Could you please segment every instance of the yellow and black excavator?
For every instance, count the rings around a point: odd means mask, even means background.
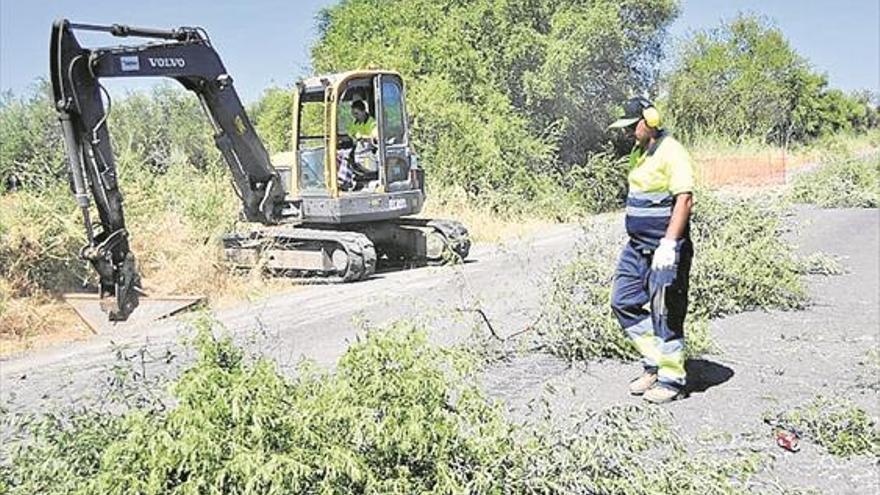
[[[433,263],[466,258],[471,247],[466,228],[457,221],[415,218],[425,202],[424,175],[411,145],[403,79],[397,72],[385,70],[360,70],[299,80],[294,90],[292,151],[270,157],[245,112],[232,81],[204,28],[184,27],[168,30],[112,25],[75,24],[61,19],[53,24],[50,47],[50,72],[54,98],[66,144],[71,187],[83,216],[88,243],[80,253],[98,271],[101,302],[111,321],[125,321],[139,303],[140,277],[130,248],[103,98],[110,99],[100,82],[102,78],[137,77],[165,77],[174,79],[196,94],[214,130],[215,142],[229,168],[245,219],[264,226],[248,233],[226,235],[222,242],[227,257],[235,266],[259,266],[288,275],[344,282],[362,280],[373,275],[378,259]],[[118,37],[136,37],[160,40],[137,45],[84,49],[73,34],[75,30],[105,32]],[[373,130],[369,137],[348,134],[354,106],[369,117]],[[96,229],[90,214],[92,200],[101,226]]]

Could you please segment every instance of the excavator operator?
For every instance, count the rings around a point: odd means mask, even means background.
[[[340,150],[337,157],[338,161],[338,180],[341,189],[347,191],[362,188],[365,181],[378,179],[378,164],[376,153],[378,138],[378,131],[375,119],[370,116],[367,104],[364,100],[356,100],[351,105],[352,116],[354,120],[347,126],[346,131],[354,145],[350,150]]]

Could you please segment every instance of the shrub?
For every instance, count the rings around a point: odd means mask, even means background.
[[[65,185],[56,184],[44,194],[26,190],[0,196],[0,272],[9,286],[11,297],[22,297],[44,290],[62,290],[74,288],[86,279],[86,266],[78,258],[78,251],[85,241],[79,210],[75,208],[73,200]]]
[[[764,412],[765,419],[770,423],[797,430],[807,438],[826,449],[832,456],[849,457],[856,455],[871,455],[880,461],[880,425],[862,409],[843,397],[830,397],[818,396],[810,402],[787,411],[775,412]]]
[[[112,142],[116,156],[130,155],[132,163],[158,173],[164,172],[177,157],[183,156],[189,165],[202,170],[212,167],[221,166],[221,156],[214,143],[211,124],[201,107],[197,96],[179,86],[169,83],[157,85],[146,91],[129,93],[126,97],[114,100],[108,118]]]
[[[563,182],[571,195],[578,199],[581,206],[579,210],[597,213],[614,210],[624,205],[627,192],[626,186],[627,182],[626,178],[629,170],[627,158],[617,158],[612,151],[607,150],[591,155],[584,165],[573,168]]]
[[[18,188],[24,187],[39,188],[49,187],[63,180],[66,176],[64,144],[53,103],[53,99],[48,81],[39,80],[23,95],[17,97],[8,91],[0,96],[0,177],[0,193],[14,186]]]
[[[670,428],[671,415],[646,406],[626,406],[574,415],[575,424],[569,428],[564,421],[525,425],[507,422],[498,406],[487,401],[452,352],[427,345],[425,333],[404,322],[370,334],[350,347],[333,372],[322,372],[305,362],[295,380],[281,376],[273,362],[249,357],[227,339],[213,338],[204,319],[197,341],[198,359],[171,385],[174,407],[150,401],[117,414],[87,410],[70,415],[48,415],[32,421],[6,418],[23,429],[2,446],[9,461],[0,465],[0,492],[14,494],[141,493],[145,494],[224,493],[252,494],[301,493],[651,493],[675,489],[677,493],[748,493],[748,480],[761,464],[755,455],[693,456]]]
[[[638,358],[638,353],[620,327],[609,307],[612,278],[616,260],[611,247],[617,244],[607,237],[605,246],[590,243],[580,249],[573,260],[555,271],[543,301],[539,331],[552,353],[571,359],[614,358],[628,360]],[[591,236],[596,234],[596,227],[588,227]]]
[[[542,339],[552,353],[573,360],[590,360],[600,358],[630,360],[638,357],[638,353],[619,325],[610,308],[610,296],[613,276],[620,248],[625,241],[612,235],[608,227],[599,220],[584,227],[585,237],[573,259],[557,268],[544,294],[538,329]],[[703,315],[691,313],[686,320],[686,331],[687,355],[694,356],[707,352],[714,347]]]
[[[163,85],[143,93],[134,93],[113,101],[110,122],[120,186],[124,194],[127,225],[143,276],[166,291],[190,291],[212,294],[225,290],[221,279],[225,272],[219,252],[219,236],[234,224],[239,203],[229,182],[229,176],[213,143],[212,131],[194,96],[179,88]],[[19,182],[17,190],[0,192],[0,305],[4,306],[0,336],[41,333],[54,318],[46,314],[54,296],[94,280],[90,267],[77,254],[86,241],[80,211],[76,208],[67,183],[63,143],[50,99],[48,85],[44,83],[22,98],[5,97],[0,108],[0,126],[11,139],[2,141],[0,180],[14,176]],[[93,222],[98,218],[93,209]]]
[[[821,166],[817,171],[797,176],[791,187],[790,197],[792,201],[815,204],[824,208],[877,208],[880,204],[880,163],[876,155],[870,157],[860,158],[840,159],[830,164]]]

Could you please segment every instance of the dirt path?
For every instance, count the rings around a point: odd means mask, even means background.
[[[877,370],[862,365],[867,349],[878,344],[880,321],[880,272],[877,254],[880,249],[880,212],[876,210],[821,210],[802,207],[794,217],[802,229],[795,239],[804,254],[820,251],[839,256],[850,274],[832,277],[809,277],[809,285],[816,304],[804,312],[750,312],[713,322],[711,328],[723,352],[688,364],[695,390],[691,397],[668,406],[681,433],[698,447],[705,438],[726,439],[722,449],[747,447],[774,455],[773,474],[792,486],[814,486],[827,493],[875,493],[880,479],[876,463],[867,457],[839,461],[806,441],[800,454],[788,454],[775,447],[760,416],[769,408],[798,405],[820,394],[842,393],[880,417]],[[221,312],[216,316],[241,343],[276,360],[287,370],[304,356],[330,367],[358,334],[357,319],[380,323],[415,314],[431,323],[435,342],[446,343],[463,340],[475,321],[473,314],[456,312],[457,308],[482,307],[499,333],[508,334],[524,328],[537,314],[541,286],[554,265],[573,253],[573,245],[582,234],[578,226],[547,227],[539,238],[496,246],[476,246],[470,264],[385,273],[368,282],[342,286],[316,286]],[[57,405],[86,405],[100,400],[105,383],[112,375],[118,352],[137,359],[140,348],[158,359],[143,368],[149,376],[172,375],[192,357],[179,340],[190,332],[182,321],[174,321],[135,331],[114,331],[93,339],[15,357],[0,362],[0,405],[11,411],[39,411]],[[565,411],[639,401],[626,395],[626,384],[637,372],[637,365],[606,362],[576,368],[545,354],[528,354],[490,368],[482,379],[489,393],[507,403],[514,417],[522,417],[530,401],[544,394],[549,385],[560,391],[549,397],[555,409]],[[603,218],[620,227],[620,213]],[[161,357],[168,353],[176,356],[169,365]]]

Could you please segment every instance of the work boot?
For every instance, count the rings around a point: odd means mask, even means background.
[[[643,399],[654,404],[663,404],[668,403],[683,397],[683,391],[674,387],[658,383],[657,385],[644,392]]]
[[[641,376],[630,382],[629,386],[629,390],[632,395],[640,395],[645,394],[648,390],[652,388],[657,381],[657,373],[646,371]]]

